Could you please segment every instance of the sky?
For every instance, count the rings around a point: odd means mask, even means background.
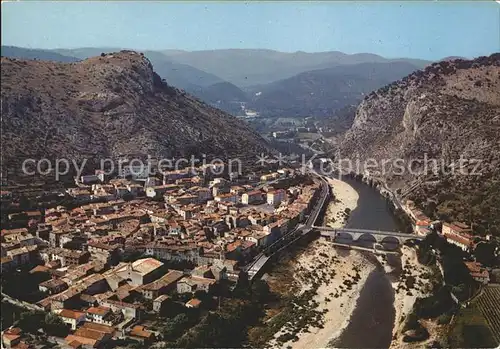
[[[474,57],[500,51],[500,3],[493,1],[407,1],[378,2],[374,1],[272,2],[166,2],[148,2],[144,1],[112,2],[97,1],[93,2],[56,2],[40,1],[2,2],[1,20],[1,33],[2,45],[49,49],[56,48],[104,47],[158,50],[168,49],[201,50],[232,48],[262,48],[288,52],[303,51],[309,52],[328,51],[341,51],[347,53],[369,52],[391,58],[402,57],[436,59],[452,56]]]

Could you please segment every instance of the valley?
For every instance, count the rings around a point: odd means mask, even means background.
[[[496,348],[500,343],[500,91],[500,56],[498,44],[498,5],[494,2],[308,2],[18,2],[2,2],[0,207],[1,245],[1,347],[8,349],[274,348],[311,349],[331,347],[400,349],[433,348]]]

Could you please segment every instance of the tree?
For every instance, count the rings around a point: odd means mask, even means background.
[[[499,263],[498,258],[495,254],[495,250],[496,248],[495,244],[491,242],[488,243],[484,242],[480,242],[476,247],[474,251],[474,255],[477,261],[482,264],[486,266],[492,267],[496,264]]]
[[[60,337],[65,337],[69,334],[69,329],[67,325],[63,322],[61,318],[56,315],[52,313],[49,313],[45,316],[44,321],[44,328],[45,332],[49,335]]]
[[[189,318],[185,313],[181,313],[176,316],[172,319],[167,320],[164,327],[161,330],[164,339],[169,340],[174,340],[182,334],[187,331],[189,323]]]
[[[44,321],[45,315],[43,312],[37,311],[27,311],[20,314],[20,318],[16,326],[20,327],[24,332],[33,333],[37,333],[38,329],[43,328]]]
[[[269,287],[269,285],[264,281],[259,279],[254,282],[253,283],[251,287],[252,295],[252,301],[255,302],[260,303],[264,303],[269,300],[271,293]]]

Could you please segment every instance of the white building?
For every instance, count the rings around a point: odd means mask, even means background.
[[[62,310],[58,310],[58,315],[64,323],[65,323],[70,326],[71,330],[76,330],[78,325],[86,321],[86,314],[83,312],[75,311],[67,309],[60,309]]]
[[[275,205],[279,204],[283,201],[284,201],[286,197],[286,193],[285,190],[281,189],[278,190],[274,191],[272,191],[267,193],[267,203],[270,205]]]

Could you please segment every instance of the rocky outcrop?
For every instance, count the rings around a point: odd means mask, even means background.
[[[413,199],[430,214],[446,219],[455,219],[477,223],[487,229],[500,232],[500,204],[498,200],[500,172],[498,168],[500,161],[500,53],[486,57],[481,57],[474,60],[458,60],[435,63],[422,71],[418,71],[367,96],[358,107],[353,125],[343,138],[340,148],[341,157],[359,157],[361,161],[361,172],[368,169],[362,165],[370,158],[371,168],[369,172],[383,180],[392,188],[402,193],[414,183],[422,183],[406,196]],[[433,162],[423,163],[424,157],[437,162],[439,169],[435,170]],[[396,160],[405,165],[404,171],[399,171]]]

